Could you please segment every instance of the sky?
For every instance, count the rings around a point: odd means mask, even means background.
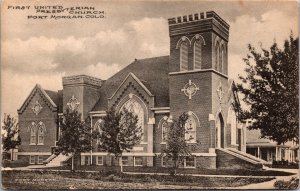
[[[298,6],[297,1],[191,1],[137,1],[65,0],[2,0],[1,11],[1,116],[6,113],[16,116],[19,109],[35,85],[40,84],[44,89],[55,90],[62,90],[62,76],[81,74],[90,75],[105,80],[132,62],[137,59],[159,56],[169,55],[168,18],[213,10],[225,20],[230,26],[228,50],[229,77],[238,82],[238,74],[243,75],[244,63],[242,59],[247,56],[247,45],[251,44],[257,48],[261,47],[268,48],[275,41],[281,46],[293,30],[294,36],[298,36]],[[67,8],[82,6],[93,7],[97,11],[104,12],[104,18],[82,19],[50,19],[50,15],[71,15],[68,11],[61,13],[36,13],[35,6],[61,6]],[[29,16],[49,16],[45,19],[33,19]],[[29,9],[20,9],[16,6],[30,6]]]

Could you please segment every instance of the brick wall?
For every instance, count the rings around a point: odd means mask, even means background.
[[[57,122],[56,124],[57,116],[57,112],[51,110],[47,103],[48,100],[44,100],[39,91],[36,91],[33,96],[29,103],[21,114],[19,114],[19,122],[20,136],[22,141],[18,151],[21,152],[51,152],[51,147],[55,145],[57,128]],[[31,124],[32,122],[39,123],[40,121],[44,123],[46,128],[46,130],[44,133],[44,145],[30,145],[30,129],[28,128]],[[32,109],[31,109],[36,102],[37,101],[38,101],[42,107],[41,112],[37,115],[35,114]],[[37,142],[37,135],[36,133],[36,144]]]
[[[195,73],[188,73],[182,74],[170,75],[170,113],[175,119],[179,116],[184,112],[192,111],[199,119],[200,125],[196,130],[196,139],[201,143],[194,152],[208,152],[208,148],[210,147],[210,124],[208,120],[208,116],[211,111],[211,82],[211,72],[197,72]],[[190,79],[199,89],[194,96],[190,100],[181,90],[189,81]]]
[[[261,169],[262,167],[262,165],[260,164],[253,164],[247,161],[241,159],[229,154],[219,150],[216,150],[217,155],[216,162],[217,168],[221,168],[238,169]]]
[[[180,69],[180,48],[176,49],[177,44],[179,40],[180,40],[182,36],[186,36],[190,41],[196,34],[200,34],[196,32],[197,33],[184,34],[177,36],[172,36],[170,39],[170,54],[169,71],[172,72],[178,72]],[[205,45],[202,46],[202,58],[201,56],[202,61],[201,68],[204,69],[209,69],[211,68],[212,58],[212,53],[211,49],[212,45],[212,33],[208,32],[199,33],[201,34],[205,41]],[[192,69],[193,64],[193,55],[194,53],[193,48],[193,44],[189,47],[188,52],[188,63],[189,69]]]

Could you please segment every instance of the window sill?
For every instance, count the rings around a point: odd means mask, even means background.
[[[103,166],[103,164],[97,164],[95,165],[102,166]]]
[[[138,144],[142,145],[149,144],[147,142],[143,142],[143,141]]]
[[[28,145],[37,145],[35,143],[31,143]]]
[[[134,165],[135,167],[140,166],[144,166],[142,165]]]
[[[187,141],[186,143],[191,144],[196,144],[198,142],[195,141],[191,142]]]
[[[166,142],[162,142],[159,144],[166,144]]]
[[[191,169],[196,168],[196,166],[194,167],[183,167],[186,168]]]
[[[42,143],[38,143],[40,144],[36,144],[39,145],[45,145]]]

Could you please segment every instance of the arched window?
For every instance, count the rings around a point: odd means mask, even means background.
[[[35,122],[32,122],[32,123],[29,128],[30,130],[30,144],[36,144],[36,132],[37,128]]]
[[[194,44],[194,69],[201,69],[202,59],[202,41],[201,43],[200,39],[199,39],[195,41]]]
[[[188,118],[185,124],[185,140],[190,143],[195,143],[196,141],[196,130],[197,126],[198,122],[197,124],[197,119],[194,113],[190,112],[188,112],[189,117]]]
[[[180,46],[180,71],[187,71],[188,69],[188,43],[186,40],[182,42]]]
[[[142,132],[141,132],[143,135],[144,131],[144,115],[145,113],[141,105],[134,99],[129,99],[122,107],[120,111],[122,111],[124,107],[125,108],[130,112],[131,112],[138,117],[138,122],[137,126],[142,128]],[[141,141],[142,140],[144,139],[142,135]]]
[[[236,144],[237,140],[237,119],[236,114],[232,106],[231,106],[228,111],[228,116],[227,123],[230,123],[231,125],[231,144]]]
[[[225,61],[225,49],[223,44],[220,48],[220,54],[219,67],[219,71],[222,72],[223,72],[223,69]]]
[[[165,116],[160,120],[159,125],[160,128],[161,126],[162,136],[162,141],[160,142],[164,143],[166,142],[167,134],[168,123],[167,120],[168,118],[169,117]]]
[[[220,47],[219,42],[217,42],[215,48],[216,55],[215,70],[219,71],[220,67],[219,69],[220,63],[219,65],[220,61]]]
[[[101,127],[103,124],[103,120],[102,119],[98,119],[95,124],[94,127],[94,131],[97,131],[100,135],[102,131]],[[98,135],[97,137],[97,144],[101,143],[100,142],[100,139]]]
[[[217,117],[215,127],[216,131],[215,136],[216,134],[216,148],[224,148],[225,142],[225,138],[224,121],[221,113],[219,113]]]
[[[45,126],[43,122],[39,122],[38,127],[38,144],[43,145],[44,144],[44,140],[45,132],[46,131]]]

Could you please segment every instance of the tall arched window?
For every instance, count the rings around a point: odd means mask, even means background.
[[[101,127],[103,124],[103,120],[102,119],[98,119],[95,124],[94,127],[94,131],[97,131],[100,135],[102,131]],[[99,144],[100,143],[100,139],[98,135],[97,136],[97,144]]]
[[[39,122],[38,127],[38,144],[43,145],[44,144],[44,140],[45,132],[46,131],[45,126],[43,122]]]
[[[36,132],[37,128],[35,122],[32,122],[32,123],[29,128],[30,130],[30,144],[36,144]]]
[[[222,72],[223,72],[224,65],[225,53],[225,49],[223,44],[220,48],[220,54],[219,67],[219,71]]]
[[[198,125],[197,120],[198,120],[195,115],[194,113],[190,112],[188,112],[188,116],[189,115],[188,119],[185,124],[185,140],[190,143],[195,143],[196,141],[196,133],[197,123]]]
[[[164,143],[166,142],[167,134],[168,123],[167,121],[168,117],[166,116],[164,116],[161,120],[159,124],[160,128],[161,126],[162,136],[162,141],[160,142]]]
[[[187,71],[188,69],[188,43],[186,40],[182,42],[180,46],[180,71]]]
[[[202,41],[201,43],[200,39],[199,39],[195,41],[194,46],[194,69],[201,69],[202,59]]]
[[[137,126],[142,128],[142,132],[140,133],[144,133],[144,115],[145,113],[142,106],[134,99],[130,99],[126,102],[125,102],[121,109],[122,112],[123,108],[125,108],[130,112],[131,112],[138,117],[138,122]],[[141,140],[145,139],[144,138],[144,136],[142,136]]]
[[[217,42],[215,47],[216,57],[215,56],[216,60],[215,65],[215,70],[219,71],[219,69],[220,63],[219,65],[220,61],[220,46],[219,42]]]
[[[237,140],[237,135],[236,137],[237,133],[237,119],[236,114],[232,106],[231,106],[228,111],[228,118],[227,123],[230,123],[231,125],[231,144],[236,144]]]

